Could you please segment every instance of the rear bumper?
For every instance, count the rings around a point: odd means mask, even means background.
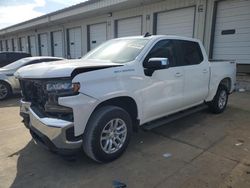
[[[29,102],[21,101],[20,108],[20,115],[24,118],[24,122],[25,126],[29,129],[32,136],[35,141],[39,144],[52,151],[65,155],[72,154],[80,150],[82,144],[82,140],[80,138],[76,140],[72,141],[67,140],[67,130],[73,127],[74,126],[73,122],[71,122],[59,119],[44,117],[40,117],[33,111],[30,103]]]

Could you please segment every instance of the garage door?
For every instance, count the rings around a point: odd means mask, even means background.
[[[52,32],[51,37],[52,35],[52,55],[56,57],[63,57],[63,38],[62,31],[54,31],[56,32]]]
[[[242,0],[230,0],[226,1],[218,2],[215,28],[214,39],[213,58],[218,59],[232,59],[236,60],[240,64],[249,64],[250,62],[250,5],[250,1]]]
[[[81,29],[80,27],[78,28],[73,28],[68,30],[68,58],[80,58],[81,56]]]
[[[90,50],[96,47],[102,43],[107,40],[107,27],[106,23],[100,23],[102,24],[89,25],[88,30],[89,28],[89,50]]]
[[[19,43],[20,49],[20,51],[26,52],[27,51],[26,48],[26,44],[25,37],[20,37],[19,40],[20,45]]]
[[[29,36],[29,42],[28,40],[29,46],[29,52],[30,52],[32,56],[36,56],[36,40],[35,36]]]
[[[48,56],[48,41],[47,34],[39,34],[39,54],[42,56]]]
[[[12,39],[13,51],[18,51],[18,45],[17,38],[13,38],[15,39]]]
[[[165,35],[167,34],[172,35],[176,35],[188,37],[193,37],[194,29],[195,11],[195,7],[191,7],[187,8],[183,8],[181,9],[158,13],[156,15],[156,24],[155,33],[157,34],[161,34]]]
[[[129,18],[118,20],[116,22],[116,37],[123,37],[130,36],[141,35],[142,33],[142,17],[140,16],[137,17]]]
[[[7,42],[7,51],[12,51],[13,47],[12,48],[12,43],[11,39],[8,39]]]
[[[7,40],[4,40],[3,43],[3,51],[7,51]]]
[[[0,51],[3,51],[3,43],[1,39],[0,44]]]

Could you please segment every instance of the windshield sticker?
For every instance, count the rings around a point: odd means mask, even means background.
[[[139,49],[141,49],[145,46],[138,44],[128,44],[128,47]]]

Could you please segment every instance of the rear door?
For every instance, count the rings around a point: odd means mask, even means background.
[[[144,62],[148,61],[148,59],[156,57],[161,58],[168,58],[170,65],[169,69],[164,69],[155,71],[152,76],[145,76],[145,81],[147,85],[144,90],[142,94],[143,100],[145,101],[143,104],[143,112],[145,121],[149,121],[163,116],[179,110],[182,106],[183,96],[183,66],[178,66],[177,52],[173,40],[162,40],[157,42],[151,50],[145,59]]]
[[[191,41],[179,40],[176,41],[176,42],[179,49],[178,55],[180,59],[180,63],[183,67],[184,73],[184,94],[183,107],[190,107],[203,102],[207,96],[208,95],[209,87],[208,89],[209,81],[209,66],[208,61],[204,59],[199,43]]]

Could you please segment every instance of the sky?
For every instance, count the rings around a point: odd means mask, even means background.
[[[25,21],[29,20],[36,17],[41,16],[45,14],[77,4],[87,0],[0,0],[0,29]]]

